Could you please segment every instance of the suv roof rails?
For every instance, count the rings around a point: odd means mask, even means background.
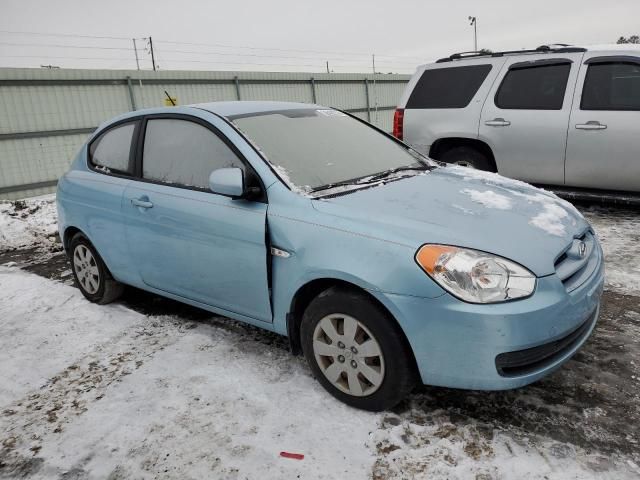
[[[513,50],[497,52],[481,51],[472,51],[455,53],[449,56],[437,60],[435,63],[449,62],[455,60],[461,60],[470,58],[487,57],[500,57],[506,55],[529,53],[577,53],[586,52],[588,49],[581,47],[574,47],[567,44],[555,43],[556,44],[542,45],[535,49]],[[556,46],[561,48],[552,48]]]

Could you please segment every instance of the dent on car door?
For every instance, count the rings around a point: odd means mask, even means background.
[[[568,133],[566,168],[566,183],[571,186],[640,192],[640,144],[637,140],[640,129],[640,56],[627,55],[607,56],[600,56],[596,53],[587,54],[578,79],[578,85],[581,93],[574,102]]]
[[[132,182],[125,192],[127,215],[127,242],[141,279],[145,285],[230,312],[265,321],[272,321],[268,287],[265,237],[266,203],[246,200],[236,200],[208,191],[208,177],[214,169],[235,166],[248,168],[221,135],[213,132],[211,126],[182,118],[148,118],[141,154],[141,180]]]
[[[583,53],[563,53],[552,57],[547,54],[527,56],[526,62],[520,57],[510,59],[504,64],[501,80],[496,82],[485,103],[480,120],[479,137],[490,145],[493,150],[499,174],[535,183],[564,184],[564,165],[567,130],[575,82]]]

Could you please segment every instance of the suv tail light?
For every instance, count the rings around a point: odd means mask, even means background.
[[[400,140],[403,140],[403,127],[404,113],[404,109],[398,108],[394,112],[393,127],[393,135]]]

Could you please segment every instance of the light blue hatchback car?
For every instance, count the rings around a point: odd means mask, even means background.
[[[516,181],[462,167],[444,167],[417,153],[405,144],[349,114],[317,105],[274,102],[226,102],[145,110],[125,114],[101,125],[79,152],[69,171],[59,181],[57,197],[60,233],[79,288],[89,300],[103,304],[116,299],[125,283],[288,336],[293,352],[303,352],[316,378],[332,395],[353,406],[370,410],[388,409],[401,400],[419,380],[424,384],[471,389],[497,390],[523,386],[545,376],[567,361],[584,343],[596,325],[603,284],[603,254],[595,234],[577,209],[551,194]]]

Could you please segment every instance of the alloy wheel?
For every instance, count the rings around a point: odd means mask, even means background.
[[[363,323],[350,316],[342,314],[330,314],[321,319],[316,326],[313,335],[313,351],[317,364],[324,375],[336,388],[349,395],[362,397],[372,394],[379,389],[383,382],[385,373],[385,367],[383,355],[380,345],[372,334]]]
[[[78,280],[84,290],[88,293],[92,295],[98,291],[100,284],[100,273],[95,259],[89,248],[82,244],[78,244],[75,249],[73,256],[73,266]]]

